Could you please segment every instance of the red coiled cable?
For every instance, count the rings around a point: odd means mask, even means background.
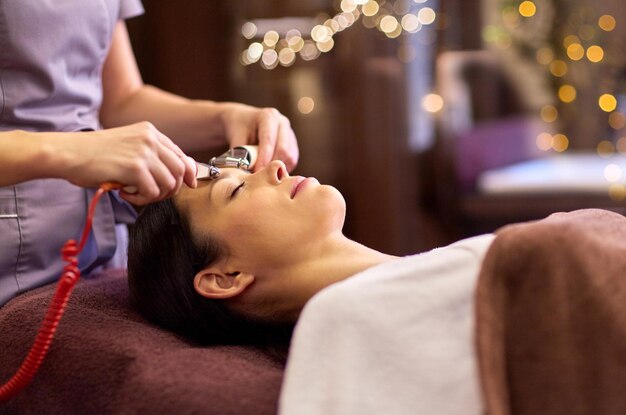
[[[20,367],[10,380],[0,387],[0,402],[8,401],[29,385],[42,363],[49,349],[59,322],[63,314],[72,291],[80,277],[80,271],[78,267],[78,256],[82,250],[91,230],[92,221],[96,206],[101,196],[106,192],[121,186],[111,183],[106,183],[99,188],[90,203],[84,229],[78,247],[75,240],[68,240],[61,250],[62,258],[68,263],[64,268],[55,293],[35,340],[28,354]]]

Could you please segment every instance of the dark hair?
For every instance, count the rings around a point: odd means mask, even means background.
[[[230,309],[224,301],[205,298],[196,292],[193,283],[195,274],[224,255],[224,247],[216,237],[207,234],[193,237],[188,221],[179,213],[171,198],[145,206],[134,224],[130,227],[128,257],[128,279],[131,302],[150,321],[202,344],[243,344],[272,345],[288,342],[292,327],[255,321]]]

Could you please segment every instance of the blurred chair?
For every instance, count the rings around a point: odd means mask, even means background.
[[[606,160],[593,153],[549,154],[538,149],[536,142],[538,134],[550,131],[516,87],[523,85],[523,80],[511,79],[494,53],[486,50],[474,51],[442,52],[436,62],[437,86],[445,104],[440,117],[434,164],[434,186],[436,197],[436,208],[448,230],[456,238],[492,231],[504,224],[542,218],[556,211],[569,211],[582,208],[603,208],[625,213],[624,202],[613,200],[609,195],[609,182],[604,178],[603,167],[612,162],[624,169],[622,184],[626,184],[626,157],[617,155],[615,160]]]

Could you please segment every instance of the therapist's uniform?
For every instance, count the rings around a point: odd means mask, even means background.
[[[39,132],[96,130],[101,128],[98,115],[102,99],[102,67],[108,52],[114,27],[119,20],[141,14],[143,10],[140,0],[0,0],[0,131],[22,130]],[[41,179],[0,188],[0,306],[22,292],[58,280],[65,264],[60,257],[60,249],[67,239],[79,240],[85,221],[88,204],[94,194],[94,190],[87,190],[58,179]],[[117,242],[116,223],[131,223],[135,216],[132,207],[121,200],[116,194],[109,192],[108,197],[103,197],[97,207],[91,236],[79,259],[80,270],[85,273],[110,262],[116,253]]]

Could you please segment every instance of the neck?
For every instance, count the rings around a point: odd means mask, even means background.
[[[353,241],[339,233],[324,241],[320,246],[307,248],[308,256],[281,270],[270,270],[267,275],[272,275],[271,280],[267,279],[267,286],[270,291],[275,293],[272,303],[280,305],[279,310],[273,310],[289,321],[295,322],[305,304],[311,297],[324,288],[336,282],[341,281],[369,268],[397,258],[372,249]]]

